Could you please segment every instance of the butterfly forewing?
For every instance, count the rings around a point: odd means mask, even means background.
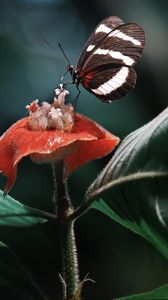
[[[87,59],[91,54],[94,50],[94,48],[98,46],[107,35],[107,31],[111,31],[124,23],[121,19],[115,16],[113,16],[105,19],[97,25],[97,26],[85,44],[85,45],[80,55],[77,66],[78,69],[82,69],[83,66],[87,60]],[[104,29],[104,31],[103,31],[99,29],[103,27]],[[105,29],[105,27],[106,28],[106,32]]]
[[[132,23],[128,24],[125,24],[118,27],[105,36],[101,43],[97,44],[93,51],[89,55],[83,66],[82,71],[84,74],[91,71],[96,67],[97,68],[104,65],[109,65],[109,69],[111,64],[117,64],[129,66],[133,66],[137,62],[141,55],[144,45],[144,33],[142,29],[139,25]],[[89,45],[88,48],[89,50]]]

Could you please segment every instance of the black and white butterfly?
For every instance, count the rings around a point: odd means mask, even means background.
[[[72,76],[72,80],[71,83],[76,84],[77,88],[81,82],[84,88],[104,102],[109,103],[113,100],[116,100],[121,98],[131,91],[134,87],[136,82],[136,73],[133,67],[137,62],[141,56],[145,41],[144,31],[140,26],[135,23],[130,23],[126,24],[119,18],[115,16],[111,16],[99,23],[87,41],[81,53],[76,68],[69,64],[68,66],[68,70]]]

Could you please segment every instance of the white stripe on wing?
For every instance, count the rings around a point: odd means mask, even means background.
[[[112,31],[112,29],[103,24],[99,24],[101,25],[96,29],[95,33],[103,32],[106,33],[110,33],[108,32]]]
[[[93,92],[98,95],[107,95],[111,93],[112,92],[117,89],[125,83],[127,78],[129,74],[129,68],[128,68],[124,66],[110,79],[108,81],[101,85],[96,89],[91,89],[92,91]]]
[[[121,52],[117,51],[116,51],[105,49],[98,48],[94,53],[94,54],[103,55],[107,55],[107,54],[111,56],[113,58],[120,60],[122,60],[125,65],[132,66],[134,64],[134,60],[130,57],[122,54]]]
[[[141,42],[139,40],[135,39],[132,37],[124,33],[117,29],[117,30],[112,31],[109,35],[109,37],[113,37],[112,36],[120,38],[120,39],[132,42],[134,45],[139,46],[141,45]]]

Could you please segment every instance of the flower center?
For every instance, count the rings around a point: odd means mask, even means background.
[[[44,102],[40,105],[38,104],[38,100],[34,100],[31,104],[26,106],[26,108],[29,112],[29,125],[31,129],[32,130],[36,131],[41,130],[39,131],[50,129],[56,129],[65,132],[71,132],[73,128],[74,122],[73,115],[74,117],[74,109],[72,105],[70,104],[65,104],[65,98],[69,93],[68,91],[63,89],[61,85],[60,84],[60,88],[55,90],[55,94],[54,101],[52,104],[47,103],[49,102]]]

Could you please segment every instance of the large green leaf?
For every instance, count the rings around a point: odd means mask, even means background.
[[[78,216],[91,206],[101,211],[111,218],[147,239],[168,259],[168,108],[156,118],[149,123],[127,136],[124,141],[120,145],[112,159],[90,187],[87,192],[85,200],[80,208],[75,212],[75,216]],[[101,196],[106,203],[106,208],[104,202],[98,200]],[[96,198],[97,202],[93,203]]]
[[[4,285],[13,287],[13,288],[24,291],[27,294],[31,296],[31,299],[40,300],[46,300],[46,299],[42,294],[37,285],[34,283],[29,274],[25,269],[20,263],[11,250],[8,246],[1,242],[0,243],[0,285]]]
[[[168,284],[164,285],[158,288],[153,290],[153,291],[148,292],[134,295],[126,297],[116,298],[114,299],[117,300],[159,300],[168,299],[168,285],[166,285]]]
[[[148,241],[160,251],[164,257],[168,259],[168,243],[166,237],[163,236],[152,226],[150,225],[143,219],[138,223],[138,222],[127,219],[124,218],[119,216],[116,212],[109,207],[103,199],[98,200],[92,203],[91,207],[94,208],[103,213],[113,220],[124,226],[134,232],[138,234],[144,238]]]
[[[40,223],[46,222],[49,218],[50,219],[55,217],[49,214],[49,213],[38,210],[28,206],[26,206],[15,200],[11,197],[7,195],[4,200],[3,193],[0,189],[0,226],[17,226],[22,227],[34,225]]]

